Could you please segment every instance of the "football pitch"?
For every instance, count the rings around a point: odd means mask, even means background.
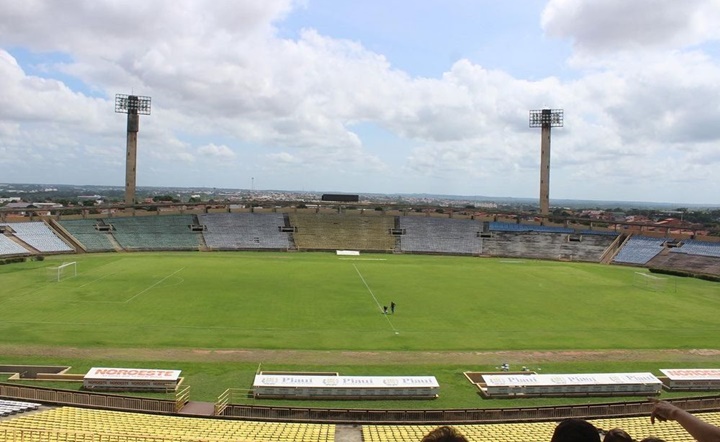
[[[475,351],[591,349],[700,349],[717,347],[720,286],[713,282],[668,276],[665,285],[651,290],[637,283],[636,273],[645,269],[593,264],[509,259],[383,254],[340,257],[329,253],[188,252],[184,253],[126,253],[50,257],[45,260],[0,266],[0,335],[6,345],[38,345],[83,348],[147,348],[260,349],[374,351]],[[66,261],[77,261],[77,276],[68,275],[57,282],[52,269]],[[396,304],[395,314],[383,314],[383,306],[388,306]]]

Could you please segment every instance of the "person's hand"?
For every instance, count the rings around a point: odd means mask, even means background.
[[[650,418],[653,425],[656,419],[661,422],[669,420],[674,420],[677,414],[681,409],[673,405],[668,402],[664,401],[654,398],[648,398],[654,405]]]

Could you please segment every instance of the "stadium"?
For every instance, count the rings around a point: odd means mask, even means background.
[[[606,1],[580,0],[407,2],[307,0],[45,1],[9,0],[0,13],[0,435],[0,441],[83,442],[411,442],[448,428],[463,434],[452,441],[505,442],[551,441],[568,422],[583,425],[590,442],[617,442],[617,428],[630,433],[624,442],[720,441],[720,347],[718,343],[720,256],[719,56],[720,1]],[[559,133],[553,159],[553,206],[550,200],[551,134]]]
[[[2,440],[114,440],[152,441],[191,440],[341,440],[394,441],[417,440],[437,425],[452,424],[471,440],[548,440],[559,419],[583,416],[605,431],[620,426],[639,438],[654,435],[668,441],[693,440],[675,423],[650,426],[647,396],[665,398],[720,424],[720,406],[715,306],[720,264],[720,244],[709,237],[645,231],[631,224],[594,225],[582,220],[493,215],[465,210],[439,212],[401,207],[377,208],[361,201],[318,201],[314,207],[192,204],[101,208],[95,213],[2,211],[0,247],[2,294],[0,317],[3,337],[1,396],[9,417],[0,421]],[[130,373],[152,376],[172,372],[170,383],[124,377]],[[121,375],[92,378],[91,372]]]

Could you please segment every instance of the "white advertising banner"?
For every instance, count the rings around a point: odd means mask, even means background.
[[[336,255],[341,256],[358,256],[360,255],[360,251],[342,250],[336,250]]]
[[[165,391],[174,389],[178,384],[180,378],[181,370],[147,369],[119,368],[93,367],[86,374],[83,379],[83,387],[89,389],[125,391],[138,390],[161,390]]]
[[[266,386],[281,387],[304,387],[325,388],[340,387],[345,388],[349,387],[360,388],[415,388],[419,387],[432,388],[438,388],[439,384],[434,376],[394,376],[390,377],[376,376],[314,376],[292,375],[271,375],[257,374],[255,378],[253,386],[256,387]]]
[[[112,379],[135,380],[152,380],[177,381],[181,374],[181,370],[144,369],[115,368],[93,367],[85,374],[85,379]]]
[[[720,381],[720,369],[661,369],[660,371],[671,380],[682,381]]]
[[[284,375],[256,374],[253,386],[253,392],[256,397],[285,397],[300,398],[317,397],[336,398],[340,399],[354,397],[380,398],[391,397],[416,398],[432,398],[437,397],[439,390],[439,384],[434,376],[338,376]]]
[[[539,374],[517,375],[484,375],[483,378],[488,386],[506,386],[511,387],[530,386],[583,385],[603,385],[644,384],[654,384],[661,385],[661,381],[655,376],[649,373],[616,373],[582,374]]]
[[[480,388],[489,396],[514,396],[531,395],[540,396],[585,395],[617,395],[658,394],[662,389],[662,384],[660,380],[650,373],[596,373],[592,374],[569,374],[483,375],[486,386]]]

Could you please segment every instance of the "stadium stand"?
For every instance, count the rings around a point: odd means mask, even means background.
[[[482,255],[493,256],[558,260],[582,261],[587,262],[599,262],[604,252],[615,240],[616,236],[604,235],[580,235],[542,231],[494,231],[491,237],[483,238],[483,246]]]
[[[688,239],[682,241],[681,245],[670,250],[671,253],[682,253],[690,255],[698,255],[705,256],[720,257],[720,243],[701,241]]]
[[[614,263],[618,263],[644,265],[646,264],[663,250],[663,245],[666,239],[660,238],[654,238],[639,236],[631,236],[624,244],[613,260]]]
[[[290,213],[289,217],[291,224],[298,228],[293,235],[298,250],[356,250],[385,252],[394,250],[395,238],[389,233],[394,226],[394,216],[368,215],[323,214]]]
[[[290,215],[305,249],[350,249],[388,251],[397,246],[400,251],[457,254],[471,254],[593,261],[618,237],[615,233],[507,223],[487,223],[492,236],[480,238],[481,223],[470,220],[425,217],[394,217],[378,215],[304,214]],[[9,412],[10,417],[0,421],[0,440],[112,440],[116,441],[233,440],[325,441],[334,439],[335,425],[274,423],[165,416],[66,407],[24,415],[17,414],[38,408],[32,403],[28,410]],[[257,249],[285,249],[292,245],[292,235],[279,230],[278,226],[291,225],[282,214],[260,213],[240,214],[214,213],[200,216],[174,215],[105,219],[116,227],[116,233],[96,230],[97,220],[62,220],[62,225],[90,251],[114,251],[114,233],[128,250],[159,250],[196,249],[204,241],[212,249],[226,250]],[[627,240],[613,262],[671,268],[720,275],[720,244],[685,239],[680,246],[667,249],[663,245],[666,240],[636,236]],[[549,440],[556,422],[459,425],[455,426],[472,441],[510,441]],[[671,421],[650,427],[647,417],[590,420],[600,429],[624,428],[637,440],[650,435],[672,442],[692,440],[680,426]],[[362,429],[364,441],[416,441],[436,425],[364,425]],[[10,238],[0,234],[0,256],[31,253]],[[15,229],[20,224],[41,224],[48,230],[44,223],[10,223],[17,238],[40,250],[21,237],[46,236],[47,232],[35,227]],[[700,418],[720,426],[720,413],[700,413]],[[404,233],[395,237],[387,231],[401,228]],[[193,232],[190,226],[204,226],[207,230]],[[53,245],[36,243],[51,250]],[[0,417],[5,402],[0,400]]]
[[[291,243],[289,233],[281,232],[279,228],[285,225],[284,215],[280,213],[211,213],[198,215],[199,223],[207,228],[203,233],[207,247],[212,250],[238,250],[251,249],[286,250],[291,247]]]
[[[14,232],[14,236],[38,251],[44,253],[51,253],[74,252],[73,248],[69,246],[61,239],[43,222],[21,222],[23,223],[0,224],[0,226],[9,226]]]
[[[202,232],[192,231],[191,226],[196,224],[193,215],[165,215],[163,216],[128,217],[113,218],[108,221],[114,226],[113,236],[120,246],[127,250],[198,250],[202,244]]]
[[[44,439],[39,438],[35,440],[68,441],[74,440],[131,441],[148,441],[152,440],[171,441],[269,441],[332,442],[335,437],[335,425],[329,424],[294,423],[275,423],[233,420],[222,420],[175,416],[169,416],[68,407],[61,407],[0,421],[0,436],[11,436],[20,433],[44,435]],[[101,437],[93,439],[82,438],[89,434]],[[6,437],[1,440],[13,440]]]
[[[492,424],[462,425],[452,425],[470,441],[479,442],[521,442],[550,440],[556,422],[541,422],[539,423]],[[423,436],[438,426],[436,425],[364,425],[362,431],[364,442],[414,442],[422,440]]]
[[[4,235],[0,234],[0,256],[28,255],[30,252],[26,249],[9,238]]]
[[[547,226],[534,225],[499,222],[490,222],[489,227],[490,231],[517,232],[537,232],[560,233],[573,233],[576,231],[570,228]]]
[[[676,421],[669,421],[652,425],[647,417],[630,417],[628,418],[596,419],[591,421],[596,427],[606,431],[615,428],[621,428],[628,432],[635,440],[640,440],[647,437],[653,436],[669,442],[691,442],[695,440]],[[693,413],[699,418],[716,426],[720,424],[720,413],[716,412],[708,413]]]
[[[0,417],[4,417],[33,410],[37,410],[40,406],[38,403],[0,399]]]
[[[80,243],[85,247],[86,251],[91,252],[103,252],[116,250],[110,236],[110,231],[100,231],[95,226],[99,224],[99,220],[91,219],[79,219],[77,220],[64,220],[60,221],[60,225]]]
[[[511,442],[550,441],[557,422],[528,422],[526,423],[504,423],[461,425],[452,425],[470,441],[477,442]],[[604,432],[614,428],[621,428],[628,432],[635,440],[640,440],[646,437],[655,436],[667,442],[691,442],[695,440],[676,422],[665,422],[653,425],[647,416],[638,417],[603,419],[589,419],[591,423]],[[423,436],[436,427],[432,425],[364,425],[362,429],[363,441],[368,442],[413,442],[421,440]],[[700,418],[715,425],[720,424],[720,412],[695,414]]]
[[[61,407],[28,414],[21,414],[0,420],[0,439],[5,440],[47,441],[115,441],[119,442],[168,441],[270,441],[327,442],[335,440],[336,428],[335,424],[281,423],[170,416],[70,407]],[[555,420],[536,422],[461,424],[453,426],[469,440],[479,442],[524,442],[538,440],[550,440],[556,424]],[[658,437],[668,442],[688,442],[693,440],[677,422],[669,421],[653,425],[647,416],[588,419],[603,433],[613,428],[622,428],[637,440],[651,436]],[[362,425],[362,441],[369,442],[416,442],[437,426],[428,424],[414,425],[389,424],[385,425]],[[720,425],[720,412],[694,413],[701,419],[714,425]]]
[[[578,234],[585,235],[604,235],[608,236],[617,237],[618,233],[613,231],[607,230],[594,230],[584,229],[586,230],[581,230],[577,232]]]
[[[671,271],[677,272],[678,271],[690,274],[705,275],[720,276],[720,257],[696,255],[681,253],[671,253],[675,250],[671,248],[670,253],[663,253],[659,254],[647,263],[646,266],[652,269]]]
[[[468,255],[479,254],[481,250],[481,241],[477,234],[481,229],[481,224],[473,220],[407,216],[401,216],[399,220],[399,228],[404,230],[404,234],[400,238],[401,251],[408,252],[453,254],[463,254]]]

